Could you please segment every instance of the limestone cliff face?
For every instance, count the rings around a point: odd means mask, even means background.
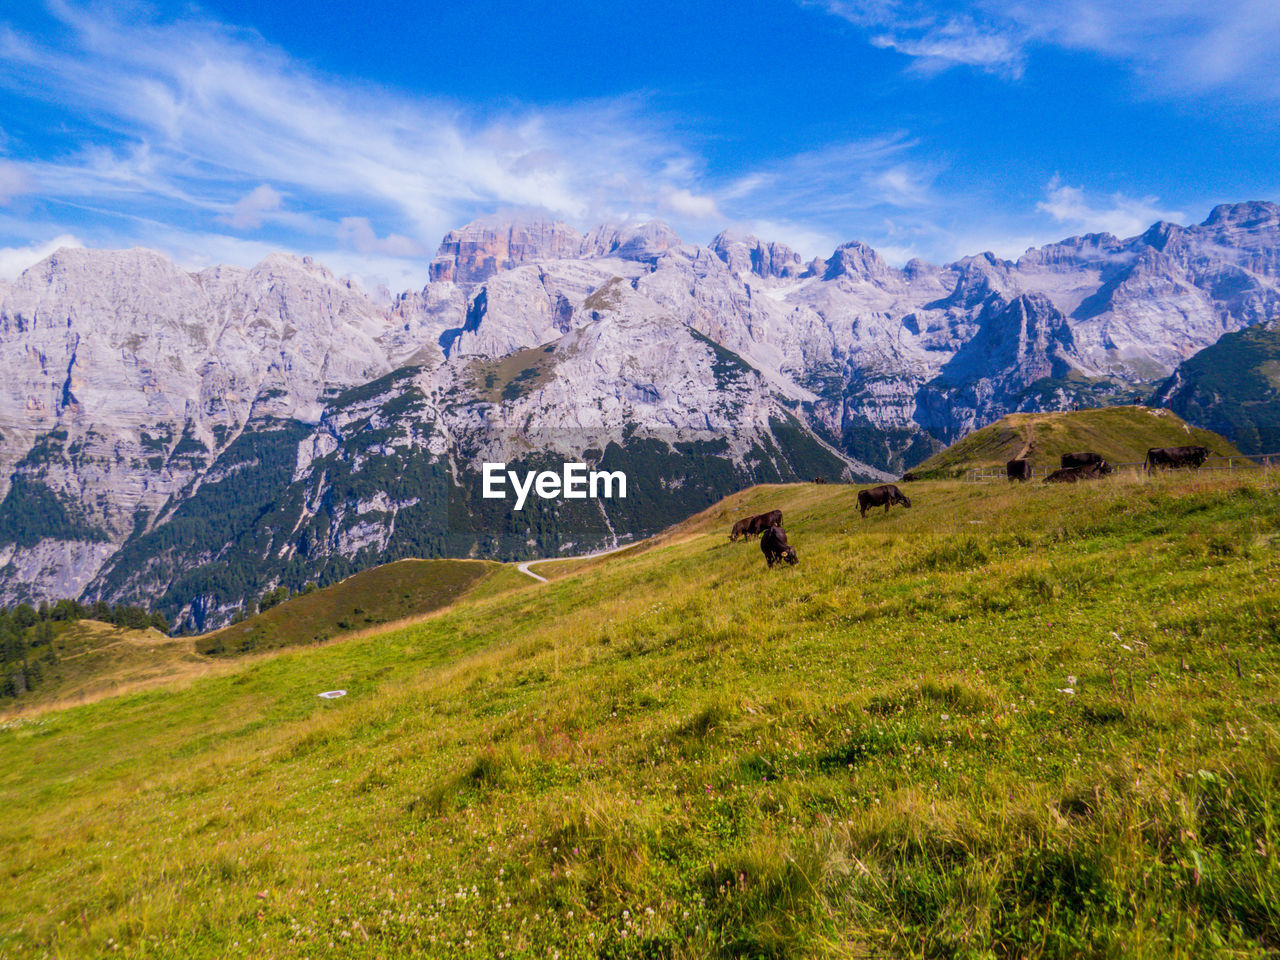
[[[942,266],[913,261],[898,269],[857,241],[807,263],[784,245],[724,232],[707,247],[685,243],[662,222],[597,227],[584,235],[559,222],[482,220],[447,235],[424,289],[377,301],[312,261],[277,254],[250,269],[226,266],[188,273],[153,251],[61,250],[0,289],[0,599],[78,594],[125,599],[165,597],[166,609],[194,623],[215,622],[256,588],[297,575],[338,576],[397,551],[519,552],[528,539],[488,541],[479,526],[459,536],[432,533],[449,515],[447,476],[464,477],[485,452],[616,450],[673,492],[685,474],[705,498],[718,482],[801,475],[804,469],[871,478],[900,471],[952,439],[1005,413],[1144,396],[1188,359],[1229,333],[1273,324],[1280,316],[1280,208],[1266,202],[1220,206],[1200,225],[1156,224],[1139,236],[1088,235],[1029,251],[1015,262],[984,253]],[[576,544],[643,530],[644,518],[621,513],[575,526]],[[688,444],[707,444],[719,466],[689,466]]]
[[[447,281],[466,286],[482,282],[498,273],[526,262],[572,258],[580,255],[583,242],[583,236],[564,223],[533,220],[512,223],[482,219],[447,234],[430,266],[430,280]]]

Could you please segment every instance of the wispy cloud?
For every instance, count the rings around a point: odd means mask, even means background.
[[[0,32],[0,84],[56,108],[72,102],[104,134],[90,139],[112,145],[77,148],[0,167],[0,198],[22,192],[215,229],[217,224],[246,232],[273,225],[300,244],[328,237],[359,251],[414,257],[476,211],[504,206],[536,209],[571,221],[618,220],[660,209],[694,222],[716,215],[715,205],[696,182],[701,159],[680,144],[638,98],[481,114],[445,101],[426,99],[316,73],[251,34],[207,21],[123,22],[58,4],[51,8],[66,26],[62,45]]]
[[[20,191],[121,221],[111,237],[158,246],[161,234],[182,242],[176,254],[199,261],[198,236],[208,235],[208,248],[247,254],[265,243],[318,255],[320,250],[346,251],[367,272],[381,262],[381,276],[425,275],[428,254],[446,231],[488,210],[532,210],[582,226],[661,215],[686,237],[704,241],[729,222],[789,225],[787,236],[811,240],[866,235],[861,226],[890,212],[929,204],[935,170],[912,159],[918,143],[904,131],[804,152],[749,170],[710,176],[704,159],[640,96],[487,112],[320,74],[250,33],[205,20],[125,21],[96,13],[92,18],[57,0],[51,8],[64,25],[59,41],[37,41],[0,29],[0,85],[56,109],[71,102],[98,134],[0,168],[0,196]]]
[[[1157,220],[1185,221],[1187,215],[1181,211],[1162,209],[1156,197],[1133,198],[1116,193],[1102,199],[1090,201],[1082,188],[1066,185],[1056,177],[1045,187],[1045,199],[1037,204],[1037,210],[1047,214],[1056,222],[1081,232],[1107,232],[1123,238],[1139,234]]]
[[[906,131],[897,131],[881,137],[830,146],[780,159],[723,185],[716,194],[720,206],[741,226],[767,239],[783,239],[806,256],[828,255],[837,243],[854,238],[890,250],[894,260],[904,260],[914,256],[936,256],[944,251],[932,243],[938,233],[930,218],[945,215],[958,199],[941,196],[933,185],[939,168],[915,158],[918,144]]]
[[[865,31],[874,46],[897,51],[913,59],[913,69],[926,74],[935,73],[957,66],[975,67],[989,73],[1015,78],[1021,75],[1025,60],[1025,33],[1005,19],[988,17],[979,4],[970,4],[970,8],[938,13],[928,4],[914,0],[872,0],[863,4],[852,0],[800,0],[805,6],[817,6]]]
[[[1126,63],[1155,89],[1176,93],[1230,89],[1257,99],[1274,100],[1280,97],[1280,63],[1274,55],[1280,43],[1280,5],[1271,0],[1161,0],[1157,3],[1133,3],[1128,0],[1062,0],[1053,4],[1031,0],[968,0],[947,6],[945,14],[922,0],[871,0],[865,4],[849,0],[799,0],[805,6],[817,6],[863,30],[871,44],[910,56],[915,71],[929,73],[964,65],[1012,79],[1022,76],[1030,53],[1040,45],[1087,52]]]

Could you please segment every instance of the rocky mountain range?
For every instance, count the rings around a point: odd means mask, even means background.
[[[510,558],[587,549],[645,535],[747,483],[823,476],[861,480],[893,476],[951,441],[1007,412],[1146,399],[1223,335],[1270,324],[1280,316],[1280,207],[1259,202],[1217,207],[1199,226],[1158,223],[1136,238],[1090,234],[1029,251],[1015,262],[984,254],[939,266],[913,260],[899,269],[856,240],[808,262],[784,245],[726,231],[705,246],[684,243],[663,223],[599,227],[583,235],[565,223],[487,219],[448,233],[432,263],[427,287],[381,301],[308,259],[275,254],[251,269],[224,266],[191,273],[152,251],[60,250],[0,290],[0,600],[66,596],[149,603],[187,629],[217,625],[269,588],[335,580],[367,565],[403,556],[476,555]],[[627,470],[635,479],[626,501],[538,502],[519,515],[477,495],[479,464],[491,459],[537,466],[568,458]]]

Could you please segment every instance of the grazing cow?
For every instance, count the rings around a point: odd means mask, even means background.
[[[1176,469],[1189,466],[1197,470],[1209,456],[1213,455],[1211,450],[1203,446],[1178,446],[1180,447],[1149,448],[1143,465],[1149,474],[1158,469]]]
[[[899,482],[914,482],[918,480],[917,475],[912,472],[907,472],[900,478]]]
[[[1022,482],[1028,481],[1032,475],[1032,468],[1030,460],[1024,458],[1012,459],[1006,463],[1006,473],[1007,479],[1011,482],[1015,480]]]
[[[794,547],[788,544],[785,531],[779,526],[773,525],[764,532],[761,538],[761,548],[770,569],[777,562],[785,559],[788,564],[793,565],[798,564],[798,558]]]
[[[1061,468],[1051,473],[1044,479],[1043,483],[1075,483],[1082,480],[1092,480],[1099,479],[1112,473],[1113,469],[1105,461],[1079,466]]]
[[[750,518],[750,525],[747,532],[753,536],[762,534],[773,526],[782,526],[783,513],[777,509]]]
[[[902,503],[906,508],[911,508],[911,502],[894,484],[885,484],[865,490],[859,491],[858,500],[861,516],[865,519],[868,508],[884,505],[886,514],[893,503]]]
[[[771,526],[782,524],[782,511],[774,510],[766,513],[745,518],[736,522],[730,535],[730,540],[735,540],[740,536],[747,538],[754,537],[761,534]]]
[[[826,478],[822,476],[814,477],[812,482],[815,484],[826,484],[827,482]]]
[[[1061,455],[1061,468],[1081,467],[1105,462],[1102,456],[1093,452],[1081,452],[1079,453],[1070,453]]]

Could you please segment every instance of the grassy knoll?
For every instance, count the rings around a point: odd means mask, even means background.
[[[1280,947],[1280,488],[1264,475],[1114,479],[1067,489],[927,482],[912,486],[914,508],[857,519],[853,486],[758,487],[700,516],[655,546],[602,559],[554,581],[476,595],[420,623],[324,647],[289,650],[177,689],[113,698],[0,728],[0,956],[856,957],[881,954],[979,957],[1264,956]],[[757,543],[728,543],[727,519],[781,507],[801,566],[767,572]],[[347,698],[322,702],[316,692],[345,687]]]
[[[207,655],[231,654],[324,642],[332,637],[430,612],[454,601],[503,568],[500,564],[483,561],[406,559],[363,571],[328,587],[299,595],[243,621],[197,638],[196,649]]]
[[[1149,447],[1197,444],[1209,447],[1215,454],[1230,456],[1240,452],[1220,435],[1190,426],[1169,410],[1139,406],[1119,406],[1076,411],[1010,414],[964,438],[913,469],[918,476],[935,478],[959,476],[972,467],[1004,466],[1007,461],[1021,455],[1029,457],[1035,466],[1058,465],[1062,453],[1094,451],[1113,463],[1142,462]]]
[[[42,681],[35,689],[3,704],[4,711],[39,709],[96,699],[116,693],[136,690],[204,672],[210,667],[209,659],[197,653],[190,637],[170,637],[154,629],[136,630],[88,619],[58,624],[53,642],[56,658],[43,658]]]

